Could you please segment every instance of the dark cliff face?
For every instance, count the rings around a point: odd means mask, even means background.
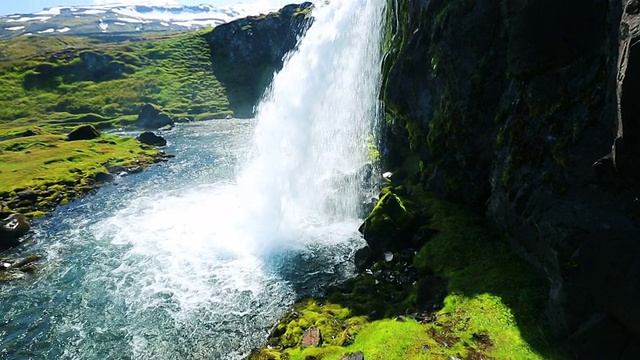
[[[547,317],[557,335],[567,338],[577,354],[596,346],[590,341],[606,329],[614,329],[619,339],[640,339],[640,207],[637,201],[640,179],[640,102],[640,45],[630,46],[640,31],[636,22],[640,8],[636,0],[571,0],[490,1],[486,0],[389,0],[386,33],[383,96],[386,106],[388,133],[385,152],[388,170],[397,170],[406,183],[424,186],[441,196],[474,205],[482,210],[508,235],[515,249],[549,280],[551,288]],[[598,342],[614,354],[630,351],[622,340],[604,345],[601,338]]]
[[[210,46],[215,75],[225,85],[230,84],[228,94],[231,108],[237,117],[253,117],[253,108],[270,82],[274,73],[282,69],[284,56],[296,47],[297,42],[309,26],[311,22],[310,12],[312,3],[306,2],[299,5],[290,5],[286,6],[278,12],[266,15],[243,18],[217,27],[205,37]]]

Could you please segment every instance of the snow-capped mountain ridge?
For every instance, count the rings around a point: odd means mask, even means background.
[[[98,5],[76,6],[60,6],[48,8],[31,14],[16,14],[0,17],[0,38],[7,38],[21,35],[46,34],[53,35],[63,33],[77,35],[104,33],[110,33],[115,34],[124,32],[141,31],[163,32],[168,31],[179,31],[216,26],[236,19],[254,15],[264,14],[276,10],[257,6],[252,4],[237,4],[224,7],[217,7],[205,4],[197,6],[191,6],[170,4],[164,5],[150,4],[142,1],[137,5]]]

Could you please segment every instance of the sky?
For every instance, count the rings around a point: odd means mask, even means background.
[[[36,12],[45,8],[63,5],[95,5],[108,3],[127,4],[151,3],[160,5],[169,3],[176,4],[190,5],[209,4],[218,7],[239,3],[258,3],[265,4],[265,8],[277,8],[290,3],[300,3],[304,0],[0,0],[0,16],[5,15],[19,13],[19,14]]]

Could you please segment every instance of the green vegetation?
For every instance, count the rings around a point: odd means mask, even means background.
[[[275,327],[269,340],[269,347],[253,353],[249,359],[339,359],[346,354],[362,350],[366,359],[446,359],[451,356],[463,359],[493,358],[498,359],[562,359],[566,356],[543,336],[544,325],[540,321],[548,291],[543,281],[513,252],[508,244],[482,215],[469,208],[444,201],[412,189],[411,199],[422,199],[420,206],[428,213],[429,221],[421,227],[432,229],[431,234],[412,261],[417,273],[417,280],[413,286],[398,286],[375,275],[390,270],[398,276],[408,271],[403,263],[408,259],[396,253],[392,262],[381,261],[372,266],[373,275],[361,275],[343,285],[329,289],[327,299],[309,299],[301,302]],[[320,328],[324,341],[320,347],[299,348],[303,331],[310,328]],[[439,288],[443,288],[442,301],[437,301]],[[402,190],[385,191],[386,197]]]
[[[95,189],[97,173],[109,173],[110,169],[123,169],[144,167],[159,158],[157,151],[141,145],[133,139],[103,134],[99,139],[84,141],[65,141],[64,134],[80,124],[89,123],[100,129],[132,125],[145,102],[157,104],[176,118],[198,120],[231,115],[225,89],[213,75],[209,46],[204,37],[205,31],[159,36],[122,38],[118,39],[62,36],[42,36],[20,37],[0,42],[0,209],[24,212],[32,216],[41,215],[58,205]]]
[[[103,43],[91,38],[36,36],[14,39],[0,42],[2,61],[0,65],[0,124],[12,123],[16,127],[34,123],[44,127],[72,126],[82,122],[97,123],[104,127],[126,125],[138,114],[142,105],[148,102],[159,105],[176,117],[185,117],[196,120],[214,117],[224,117],[231,114],[224,88],[213,75],[209,48],[204,36],[205,32],[201,31],[118,43]]]
[[[92,140],[66,141],[66,135],[43,132],[38,135],[19,137],[0,141],[0,203],[4,202],[10,210],[24,212],[31,216],[39,216],[59,204],[63,204],[94,189],[99,180],[99,173],[109,173],[111,169],[122,169],[141,168],[154,162],[158,155],[156,150],[140,144],[135,139],[106,134]]]

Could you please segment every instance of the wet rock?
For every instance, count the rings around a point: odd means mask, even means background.
[[[101,184],[102,183],[109,183],[114,181],[115,180],[115,176],[109,173],[101,172],[99,172],[95,174],[94,179],[95,183]]]
[[[317,347],[321,345],[322,343],[322,338],[321,334],[320,329],[316,328],[311,328],[309,329],[304,331],[302,338],[301,347],[302,348],[304,348],[312,346]]]
[[[20,214],[12,214],[3,219],[0,219],[0,250],[13,247],[19,244],[19,238],[27,233],[30,229],[30,225],[24,215]]]
[[[0,259],[0,282],[10,281],[24,277],[28,273],[34,273],[37,269],[33,263],[41,259],[41,255],[30,255],[25,257],[16,259],[10,259],[6,258]]]
[[[341,357],[341,360],[364,360],[364,354],[360,351],[358,351]]]
[[[167,126],[174,127],[174,121],[172,117],[158,106],[154,104],[148,103],[143,106],[135,124],[139,127],[146,129],[158,129]]]
[[[358,250],[357,250],[354,256],[354,259],[356,267],[361,270],[371,267],[374,262],[373,254],[370,248],[367,246]]]
[[[67,139],[68,141],[87,140],[91,140],[99,137],[100,133],[93,125],[87,124],[85,125],[81,125],[77,127],[68,134]]]
[[[631,0],[627,5],[626,9],[626,13],[632,15],[636,15],[640,13],[640,2],[637,0]]]
[[[167,142],[162,136],[157,135],[154,133],[150,131],[146,131],[142,133],[135,139],[144,144],[155,146],[166,146]]]

